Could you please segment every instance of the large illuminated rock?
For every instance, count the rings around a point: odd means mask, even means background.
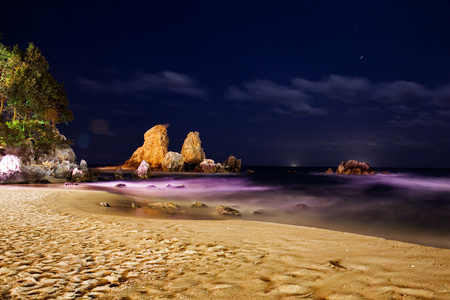
[[[357,160],[350,160],[346,162],[342,162],[338,167],[336,174],[355,175],[362,175],[375,174],[375,171],[372,169],[368,163],[356,161]]]
[[[20,158],[13,155],[5,155],[0,162],[0,184],[14,184],[19,183],[38,182],[46,175],[42,172],[34,172],[26,168],[21,161]]]
[[[144,144],[135,151],[129,160],[126,161],[123,166],[124,168],[133,169],[137,168],[143,160],[147,161],[151,170],[160,170],[164,158],[168,151],[169,139],[167,132],[168,125],[156,125],[144,134]]]
[[[185,163],[198,165],[206,158],[205,153],[202,147],[201,146],[201,141],[199,136],[199,132],[190,132],[187,136],[183,144],[181,152],[181,155],[183,155],[183,159]]]

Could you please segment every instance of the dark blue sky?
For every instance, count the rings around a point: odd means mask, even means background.
[[[207,158],[220,162],[233,155],[243,159],[244,165],[287,165],[336,167],[342,160],[355,159],[365,161],[376,167],[450,167],[450,1],[169,1],[39,1],[17,1],[2,4],[0,12],[0,30],[3,34],[2,43],[11,46],[18,43],[24,49],[30,41],[39,47],[50,64],[50,71],[58,81],[64,82],[75,118],[68,126],[61,124],[59,130],[75,143],[73,147],[78,159],[86,159],[89,164],[119,164],[128,159],[136,148],[142,145],[145,131],[157,124],[169,123],[170,150],[180,152],[183,140],[190,131],[199,131]]]

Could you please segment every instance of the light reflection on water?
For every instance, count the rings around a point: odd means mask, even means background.
[[[290,224],[341,230],[424,244],[450,248],[450,178],[428,177],[406,174],[396,175],[348,176],[326,175],[321,173],[306,172],[293,174],[271,174],[270,176],[247,174],[232,176],[159,176],[142,181],[132,180],[97,182],[82,185],[98,190],[103,190],[131,198],[143,207],[149,202],[172,202],[183,207],[188,214],[181,218],[206,219],[217,218],[214,214],[214,209],[219,204],[233,206],[242,212],[243,219]],[[210,208],[201,212],[188,208],[194,201],[206,203]],[[296,211],[296,204],[306,204],[309,209]],[[147,212],[140,210],[139,215],[144,218]],[[115,186],[119,183],[126,184],[122,189]],[[173,187],[184,186],[184,188],[167,188],[168,183]],[[255,215],[256,210],[261,214]]]

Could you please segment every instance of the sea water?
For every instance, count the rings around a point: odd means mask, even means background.
[[[143,206],[152,202],[171,202],[187,208],[194,202],[201,202],[209,206],[210,210],[184,215],[184,218],[205,219],[215,219],[214,208],[218,205],[228,205],[240,211],[244,220],[272,222],[321,228],[375,236],[390,239],[450,249],[450,169],[388,169],[389,174],[363,175],[346,175],[326,174],[324,168],[306,168],[254,167],[237,174],[160,173],[154,173],[153,177],[145,180],[134,180],[129,176],[119,182],[106,180],[88,184],[90,188],[104,190],[125,196]],[[140,217],[146,217],[145,210],[137,213]],[[120,183],[125,184],[123,188],[115,187]]]

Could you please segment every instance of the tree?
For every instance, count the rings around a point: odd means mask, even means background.
[[[11,50],[0,43],[0,146],[17,146],[36,151],[44,149],[53,143],[62,143],[63,141],[56,128],[56,124],[73,120],[72,112],[68,108],[68,98],[63,85],[58,83],[49,72],[49,64],[38,48],[31,42],[24,53],[17,45]]]

